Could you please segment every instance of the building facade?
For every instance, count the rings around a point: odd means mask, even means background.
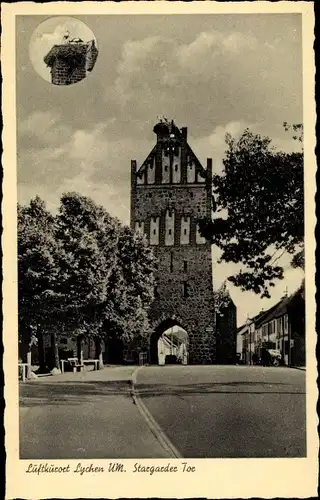
[[[248,321],[248,325],[244,325],[239,330],[238,335],[242,335],[242,342],[238,341],[238,353],[240,343],[242,347],[242,358],[245,363],[250,364],[254,361],[260,358],[262,348],[271,349],[280,351],[284,365],[305,366],[306,359],[305,354],[305,309],[304,284],[302,284],[299,289],[291,295],[283,297],[281,300],[269,309],[260,313],[256,316]]]
[[[182,327],[188,334],[188,358],[190,363],[212,363],[216,361],[216,318],[213,295],[211,244],[201,237],[197,220],[203,217],[211,217],[212,189],[212,160],[208,158],[205,170],[187,142],[187,128],[178,128],[175,124],[164,119],[155,126],[156,143],[146,159],[138,169],[135,159],[131,163],[131,228],[145,234],[158,259],[158,269],[156,279],[155,298],[150,310],[150,320],[153,332],[150,339],[150,363],[158,363],[157,354],[157,341],[165,330],[175,325]]]

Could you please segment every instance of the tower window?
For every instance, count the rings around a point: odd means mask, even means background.
[[[183,264],[184,272],[188,271],[187,270],[187,261],[185,260],[184,259]]]
[[[169,198],[172,198],[172,193],[169,193]]]
[[[173,253],[171,253],[170,256],[170,272],[173,272]]]
[[[170,228],[168,231],[169,236],[170,235],[172,234],[172,230]]]
[[[168,165],[165,165],[165,172],[169,171],[168,170]]]
[[[158,287],[156,285],[154,288],[154,295],[155,297],[159,297]]]
[[[153,229],[153,234],[156,235],[156,229]]]
[[[188,284],[187,282],[183,282],[183,294],[184,298],[190,297],[189,296]]]
[[[151,198],[152,197],[152,193],[148,193],[148,197]]]
[[[176,173],[178,170],[178,165],[176,163],[175,168]]]
[[[190,197],[193,198],[193,192],[191,190],[190,195]]]
[[[187,229],[185,227],[184,231],[184,235],[188,234],[187,233]]]

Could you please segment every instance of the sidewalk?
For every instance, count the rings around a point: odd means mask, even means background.
[[[106,367],[102,370],[77,373],[65,373],[61,375],[43,377],[20,384],[20,459],[75,459],[168,458],[172,458],[155,437],[132,397],[131,376],[136,366],[120,366],[118,367]]]
[[[47,382],[51,383],[68,382],[76,382],[107,381],[130,381],[132,374],[137,367],[135,366],[120,366],[105,366],[102,370],[98,370],[88,369],[82,372],[72,373],[74,372],[66,372],[62,374],[54,375],[49,374],[47,375],[42,375],[35,379],[28,381],[32,383],[37,382],[45,383]]]

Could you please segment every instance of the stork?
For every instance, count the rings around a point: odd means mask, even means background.
[[[68,41],[70,36],[70,31],[69,33],[68,29],[63,37],[63,38],[64,43],[68,43],[66,42]]]

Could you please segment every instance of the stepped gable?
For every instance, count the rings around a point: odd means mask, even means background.
[[[187,141],[187,127],[178,128],[173,120],[170,122],[165,119],[160,121],[154,126],[153,131],[158,136],[158,141],[163,142],[164,149],[168,148],[168,150],[178,147],[184,146],[188,160],[187,165],[194,164],[196,169],[196,177],[199,173],[200,177],[207,178],[206,170],[202,165],[190,146]],[[141,179],[146,171],[151,165],[155,165],[157,149],[157,144],[154,147],[137,171],[137,176]]]

